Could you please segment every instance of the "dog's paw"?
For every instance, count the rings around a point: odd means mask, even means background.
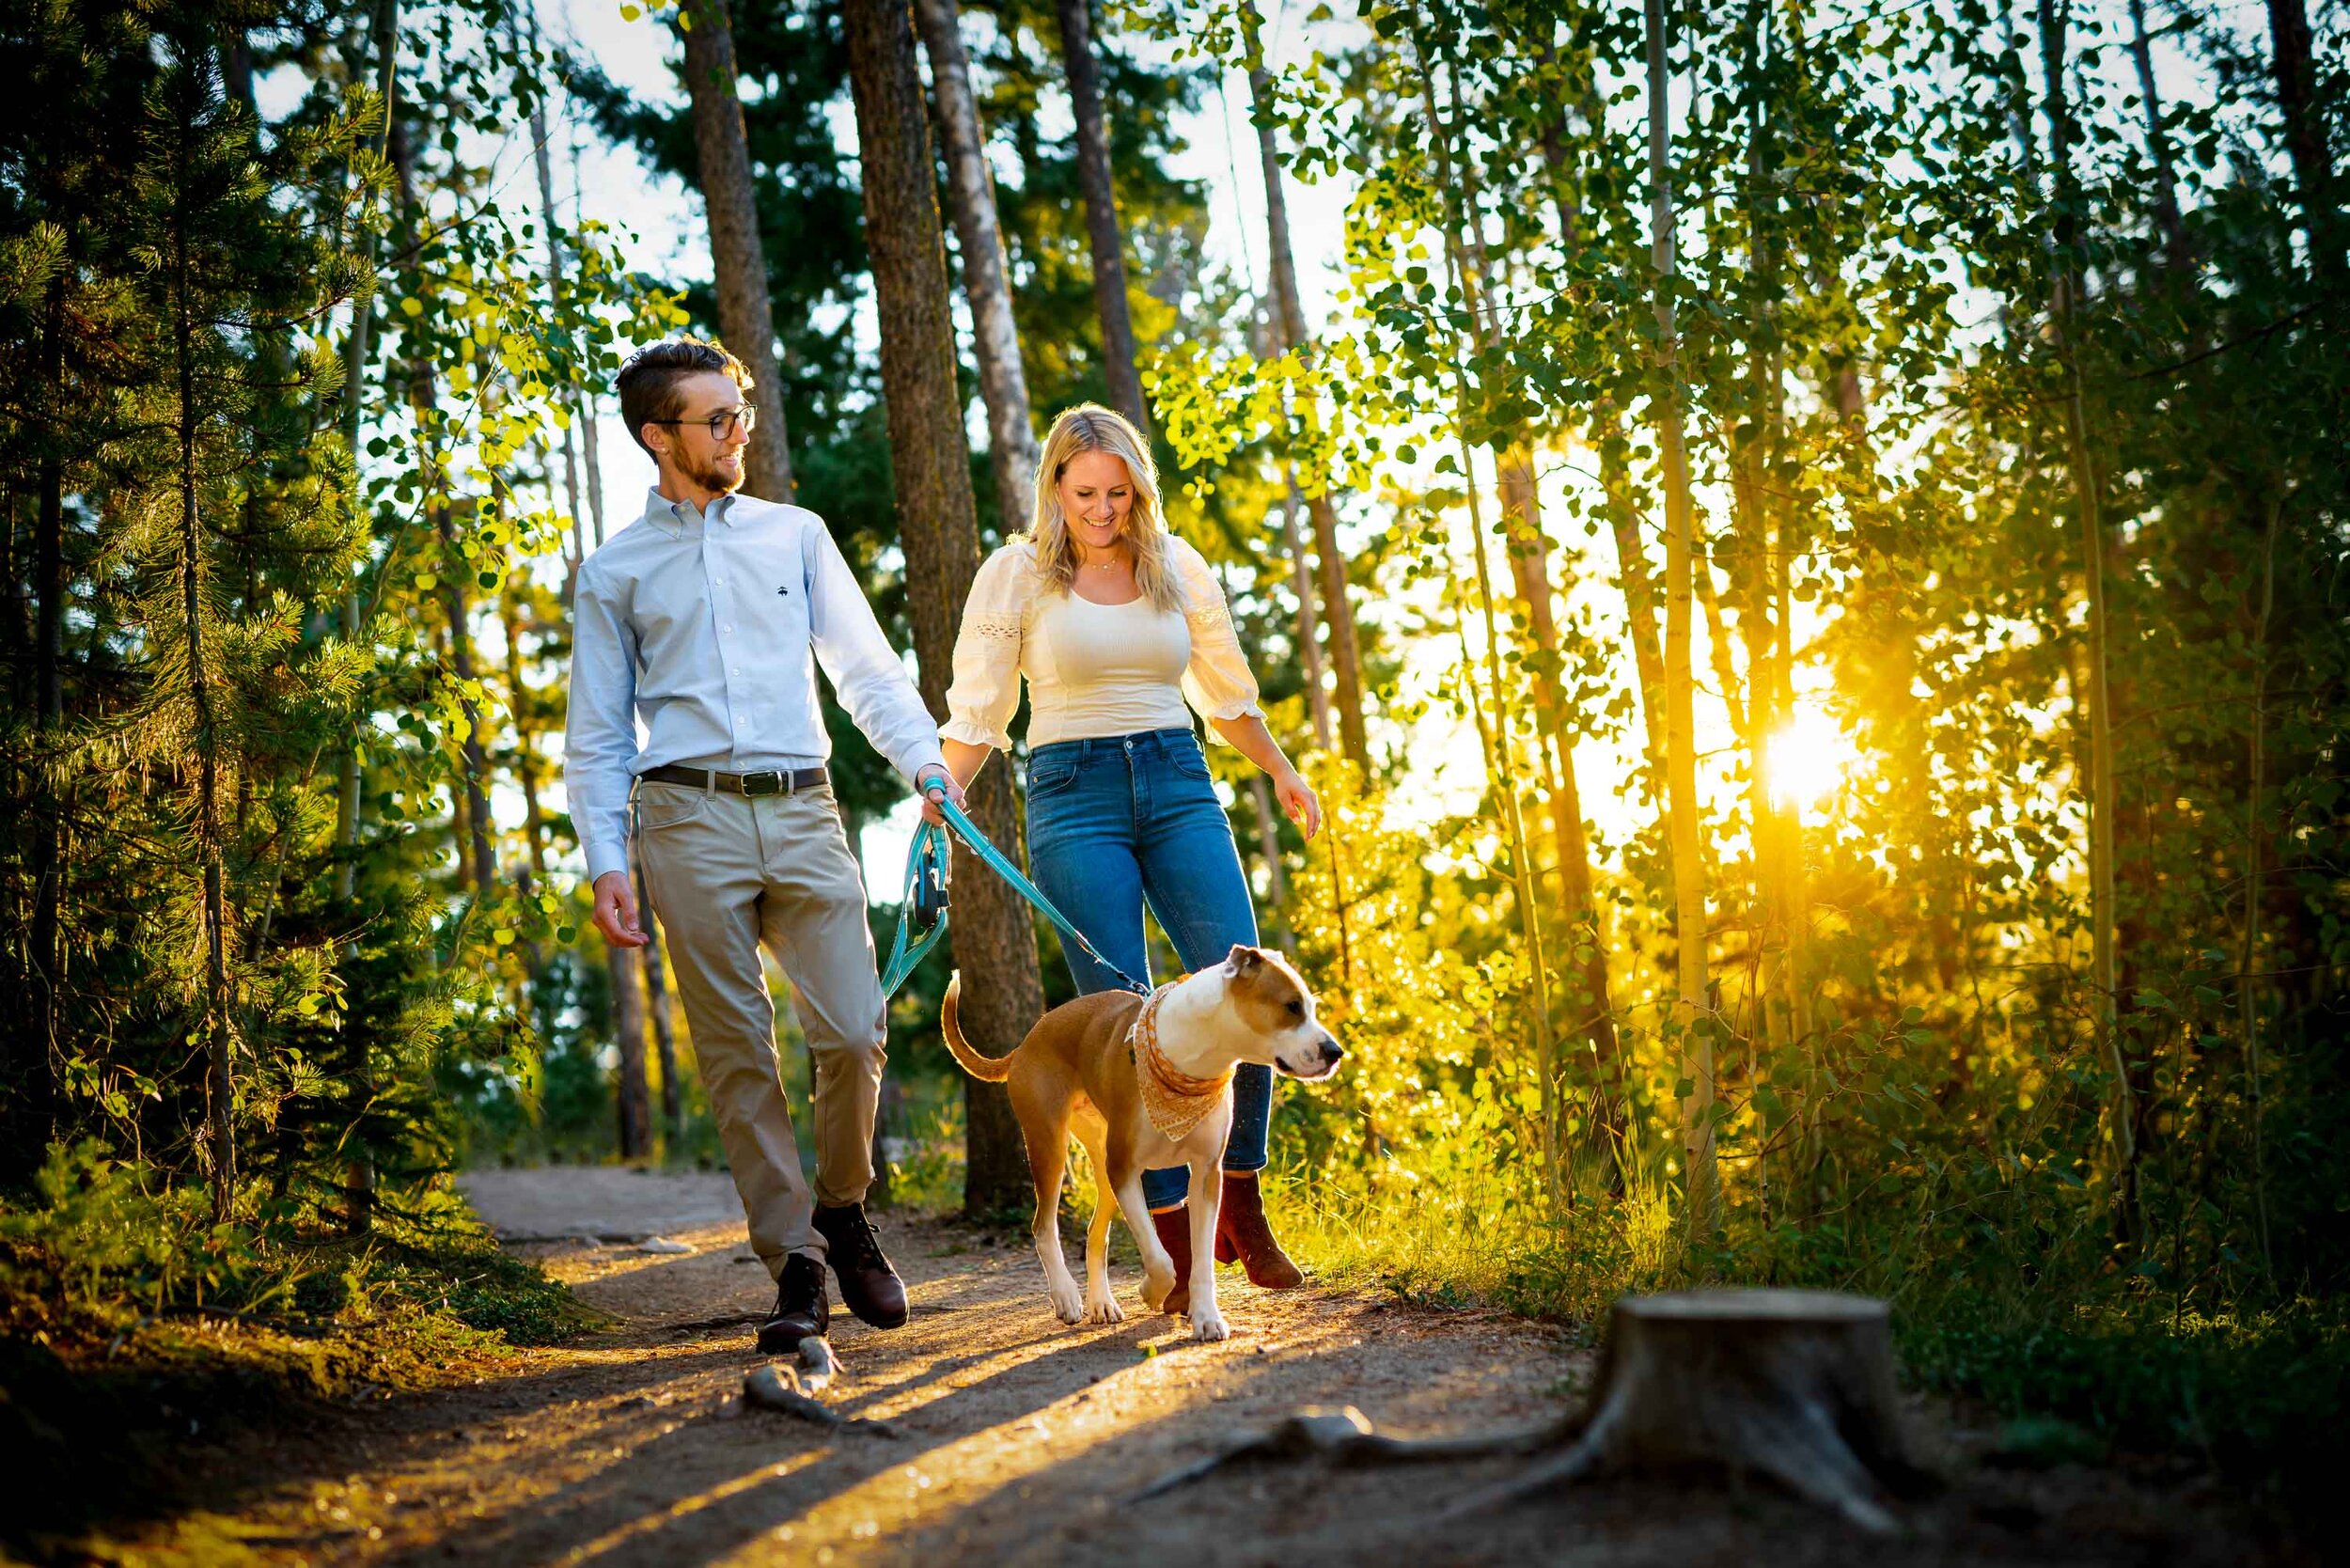
[[[1153,1312],[1159,1311],[1174,1288],[1176,1281],[1170,1263],[1163,1272],[1153,1271],[1147,1266],[1141,1293],[1143,1302]]]
[[[1090,1325],[1117,1325],[1124,1321],[1123,1309],[1112,1295],[1105,1292],[1097,1296],[1089,1294],[1085,1304],[1084,1322]]]
[[[1197,1341],[1216,1342],[1230,1339],[1231,1330],[1219,1312],[1213,1308],[1196,1309],[1192,1315],[1192,1338]]]
[[[1074,1325],[1086,1321],[1086,1310],[1078,1292],[1073,1284],[1067,1288],[1054,1288],[1049,1293],[1049,1299],[1057,1318],[1064,1325]]]

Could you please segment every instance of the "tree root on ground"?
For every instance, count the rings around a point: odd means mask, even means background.
[[[1305,1410],[1157,1481],[1128,1499],[1139,1502],[1246,1459],[1321,1458],[1346,1465],[1429,1462],[1517,1454],[1534,1457],[1524,1469],[1453,1504],[1446,1517],[1483,1513],[1555,1486],[1606,1473],[1657,1472],[1704,1465],[1765,1475],[1872,1533],[1896,1530],[1890,1500],[1924,1490],[1930,1480],[1909,1461],[1898,1426],[1888,1310],[1882,1301],[1825,1292],[1727,1289],[1624,1299],[1616,1303],[1589,1412],[1526,1432],[1407,1440],[1380,1435],[1355,1408]]]

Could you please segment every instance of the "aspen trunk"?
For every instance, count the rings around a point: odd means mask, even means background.
[[[1714,1127],[1715,1065],[1707,1006],[1708,953],[1705,878],[1696,789],[1692,650],[1693,593],[1693,522],[1674,325],[1675,218],[1669,166],[1664,0],[1644,0],[1654,307],[1659,335],[1656,361],[1669,382],[1657,411],[1667,515],[1667,621],[1665,654],[1667,783],[1675,894],[1678,1003],[1674,1016],[1682,1040],[1682,1076],[1689,1088],[1682,1102],[1689,1223],[1693,1231],[1709,1234],[1718,1228],[1720,1206]]]
[[[478,714],[469,698],[460,704],[468,733],[460,745],[466,774],[460,793],[458,857],[462,875],[478,898],[486,896],[495,878],[491,815],[485,789],[489,772]],[[466,565],[456,550],[455,530],[437,454],[429,461],[431,471],[424,476],[426,515],[445,553],[439,575],[451,669],[459,682],[469,683],[477,677],[470,633],[470,604]],[[410,358],[407,392],[421,431],[431,432],[437,429],[437,385],[431,358],[420,353]],[[403,208],[418,212],[413,149],[404,124],[393,121],[388,138]],[[427,434],[427,443],[437,443],[437,434]]]
[[[1040,459],[1010,295],[992,178],[969,74],[968,55],[960,36],[956,0],[916,0],[916,10],[930,62],[964,290],[973,323],[973,346],[990,431],[990,460],[1002,528],[1007,535],[1027,526],[1033,509],[1033,485]]]
[[[944,713],[955,634],[979,556],[975,508],[964,439],[941,227],[911,16],[905,6],[882,0],[848,0],[843,13],[858,130],[864,206],[880,327],[882,368],[908,595],[923,698],[934,713]],[[956,848],[952,944],[966,982],[963,1004],[974,1034],[992,1040],[1021,1040],[1043,1010],[1033,930],[1018,894]],[[967,1137],[966,1209],[979,1215],[1017,1206],[1030,1189],[1021,1136],[1004,1089],[966,1077]],[[994,842],[1017,861],[1023,855],[1020,815],[1009,769],[984,769],[970,790],[970,816]]]
[[[1302,499],[1292,463],[1283,463],[1285,496],[1282,507],[1283,538],[1292,568],[1292,588],[1297,603],[1297,638],[1315,744],[1320,750],[1328,751],[1333,742],[1332,701],[1325,684],[1319,616],[1311,565],[1297,517]]]
[[[1545,1188],[1554,1203],[1560,1198],[1559,1076],[1550,1011],[1550,971],[1546,960],[1542,911],[1522,810],[1513,753],[1512,710],[1501,671],[1498,625],[1486,550],[1487,544],[1469,438],[1469,382],[1465,365],[1455,367],[1455,416],[1471,531],[1470,544],[1485,640],[1488,694],[1493,711],[1491,732],[1484,732],[1490,785],[1497,800],[1511,848],[1515,900],[1531,971],[1532,1011],[1542,1114]],[[1447,196],[1446,256],[1452,283],[1470,306],[1472,342],[1480,338],[1477,321],[1480,283],[1462,241],[1463,229],[1476,221],[1474,212],[1463,212],[1450,153],[1451,130],[1438,112],[1434,86],[1434,69],[1423,39],[1418,50],[1422,105],[1433,132],[1440,183]],[[1464,664],[1467,663],[1466,637],[1463,632]],[[1456,119],[1458,111],[1457,71],[1454,80]]]
[[[785,388],[778,363],[769,282],[756,205],[756,191],[737,85],[734,46],[727,0],[687,0],[679,16],[701,189],[708,215],[720,329],[728,349],[749,368],[760,414],[759,428],[746,448],[746,490],[759,498],[789,503],[795,494],[786,425]]]
[[[1079,188],[1085,206],[1096,305],[1102,329],[1105,375],[1110,403],[1146,434],[1152,427],[1136,367],[1136,349],[1129,307],[1120,226],[1116,210],[1111,159],[1092,42],[1089,0],[1056,0],[1067,82],[1075,132]]]
[[[1601,479],[1618,560],[1618,579],[1626,612],[1626,625],[1639,687],[1644,758],[1661,795],[1666,772],[1664,662],[1657,622],[1656,589],[1639,533],[1639,520],[1615,412],[1610,406],[1594,415],[1603,431],[1598,446]]]
[[[1274,321],[1281,348],[1310,363],[1313,344],[1304,315],[1297,281],[1277,127],[1271,113],[1271,84],[1262,57],[1260,17],[1251,0],[1243,0],[1240,10],[1251,97],[1251,118],[1257,134],[1266,201]],[[1306,497],[1320,566],[1322,609],[1327,623],[1339,729],[1346,757],[1368,776],[1370,765],[1358,644],[1342,554],[1339,544],[1334,503],[1325,492]],[[1319,678],[1313,684],[1321,745],[1328,745]],[[1292,555],[1299,554],[1292,513],[1288,522]],[[1294,506],[1296,490],[1293,469],[1286,474]],[[1308,582],[1300,571],[1301,604]]]
[[[2110,1057],[2115,1082],[2109,1117],[2118,1163],[2113,1175],[2117,1193],[2128,1195],[2134,1188],[2137,1152],[2135,1096],[2117,1017],[2113,833],[2116,805],[2107,661],[2108,632],[2101,487],[2091,450],[2073,321],[2076,277],[2072,258],[2075,239],[2070,220],[2059,216],[2053,223],[2050,313],[2064,377],[2062,401],[2066,462],[2079,515],[2087,606],[2084,633],[2090,760],[2088,786],[2092,967],[2091,1002],[2095,1031]],[[2056,208],[2060,212],[2073,184],[2069,156],[2075,133],[2064,80],[2067,49],[2064,20],[2053,0],[2037,0]]]

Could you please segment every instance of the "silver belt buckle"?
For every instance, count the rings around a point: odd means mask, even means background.
[[[790,792],[790,781],[789,776],[779,771],[768,770],[743,774],[740,777],[742,794],[747,796],[760,796]]]

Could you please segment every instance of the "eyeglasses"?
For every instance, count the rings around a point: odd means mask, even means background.
[[[653,420],[646,422],[667,426],[706,425],[713,441],[724,441],[732,437],[738,423],[744,435],[756,430],[758,410],[756,405],[746,402],[734,408],[716,411],[705,418]]]

